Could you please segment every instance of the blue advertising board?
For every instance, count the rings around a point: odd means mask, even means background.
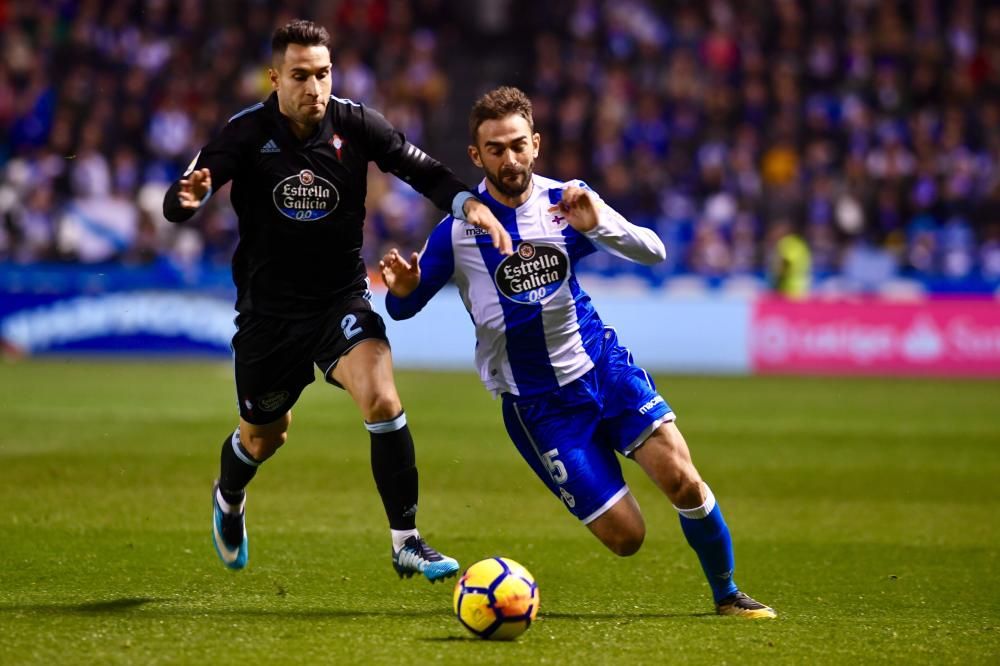
[[[138,354],[230,354],[229,344],[235,329],[232,301],[216,296],[184,291],[149,291],[143,290],[86,295],[3,294],[0,298],[0,338],[8,352],[27,355],[78,352]]]

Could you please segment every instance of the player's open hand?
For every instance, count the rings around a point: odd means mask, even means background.
[[[497,249],[504,255],[511,255],[513,251],[512,239],[507,231],[501,224],[487,206],[477,199],[471,198],[464,203],[464,210],[467,222],[488,232],[491,238],[493,247]]]
[[[560,202],[550,207],[548,211],[552,213],[559,212],[565,215],[570,226],[580,232],[590,231],[598,225],[598,203],[592,195],[586,190],[577,186],[571,186],[564,189]]]
[[[416,251],[412,253],[409,263],[400,255],[397,249],[393,248],[385,254],[379,265],[383,281],[390,292],[395,296],[402,298],[407,296],[415,290],[420,281],[419,255]]]
[[[211,178],[211,174],[209,168],[203,168],[192,172],[188,177],[180,180],[180,190],[178,194],[178,198],[182,208],[193,209],[198,209],[201,205],[205,197],[211,190],[212,185]]]

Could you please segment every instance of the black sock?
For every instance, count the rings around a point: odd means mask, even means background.
[[[418,475],[416,466],[413,440],[406,422],[405,412],[401,412],[396,418],[388,421],[364,424],[370,433],[371,445],[371,462],[374,479],[385,509],[391,529],[400,530],[415,529],[418,493]]]
[[[227,437],[222,446],[221,452],[219,486],[223,498],[230,504],[238,504],[243,501],[245,494],[245,488],[257,472],[260,462],[256,461],[243,446],[239,438],[239,429]]]

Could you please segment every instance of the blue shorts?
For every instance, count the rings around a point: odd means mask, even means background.
[[[597,518],[628,492],[616,452],[627,456],[645,441],[660,424],[674,420],[674,414],[667,402],[658,394],[652,379],[643,369],[635,365],[629,351],[618,344],[616,333],[610,327],[605,334],[603,355],[585,375],[553,392],[538,396],[522,397],[503,394],[503,413],[506,430],[522,456],[551,491],[562,500],[570,511],[585,524]]]

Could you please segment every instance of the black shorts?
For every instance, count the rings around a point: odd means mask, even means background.
[[[360,295],[344,300],[324,313],[310,318],[293,320],[243,313],[236,318],[237,330],[232,342],[235,358],[235,377],[240,416],[249,423],[261,425],[275,421],[292,407],[305,387],[314,380],[314,363],[330,381],[329,374],[341,357],[360,342],[371,339],[388,341],[383,320],[372,308],[367,299]]]

